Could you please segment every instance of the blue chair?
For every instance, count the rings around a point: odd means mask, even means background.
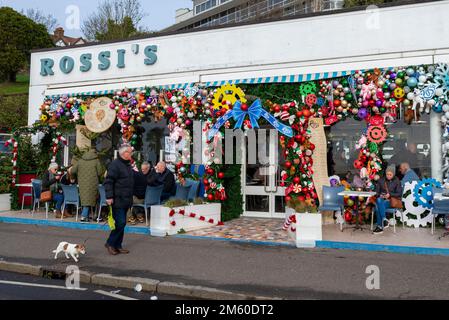
[[[183,200],[188,201],[189,194],[190,190],[192,187],[192,185],[185,186],[179,185],[181,184],[176,183],[176,192],[175,196],[170,198],[171,199],[179,199]]]
[[[433,207],[431,211],[432,216],[431,233],[432,234],[434,234],[435,228],[435,217],[438,215],[448,215],[449,213],[449,197],[448,199],[442,200],[434,200],[433,205]],[[446,190],[442,188],[433,188],[433,193],[442,193]],[[447,235],[446,233],[439,238],[441,238]]]
[[[106,195],[105,188],[103,185],[99,185],[98,188],[99,194],[100,196],[98,204],[98,211],[97,222],[98,224],[100,220],[100,216],[102,207],[104,207],[108,206],[107,202],[106,201]]]
[[[148,213],[147,209],[153,205],[157,205],[161,204],[161,197],[164,186],[165,185],[161,185],[159,186],[147,186],[145,194],[145,197],[144,204],[133,204],[132,208],[133,207],[140,207],[144,208],[145,214],[146,224],[148,227]]]
[[[23,193],[22,202],[22,206],[21,208],[23,212],[24,206],[24,201],[26,197],[29,197],[33,199],[33,192],[32,194],[33,190],[31,193]]]
[[[34,214],[37,204],[37,209],[39,209],[40,205],[40,200],[42,189],[42,180],[37,179],[33,179],[32,182],[33,201],[32,216],[34,216]],[[45,202],[46,214],[46,219],[48,219],[49,202]]]
[[[188,201],[192,201],[198,196],[198,192],[200,183],[199,181],[195,181],[187,178],[184,186],[191,186],[190,190],[188,194]]]
[[[195,173],[196,168],[197,168],[197,172],[196,172],[199,176],[200,177],[199,182],[198,192],[196,194],[200,196],[201,197],[203,197],[205,192],[205,187],[202,179],[200,179],[204,176],[205,170],[205,166],[203,165],[191,165],[190,170],[191,174]]]
[[[66,205],[71,204],[76,206],[76,221],[78,221],[78,213],[80,205],[79,195],[78,190],[78,186],[74,185],[61,185],[63,191],[64,197],[64,201],[62,205],[61,212],[63,213],[65,209]],[[65,214],[61,214],[61,220],[63,219],[64,215]]]
[[[343,215],[344,211],[344,198],[343,196],[339,196],[338,193],[342,192],[345,190],[344,186],[334,187],[327,186],[323,186],[323,204],[319,207],[319,211],[340,211]],[[342,230],[342,223],[340,223],[340,230]]]

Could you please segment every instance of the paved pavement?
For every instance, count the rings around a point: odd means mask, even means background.
[[[186,239],[173,237],[159,238],[142,235],[125,235],[125,247],[131,250],[131,254],[114,256],[108,255],[103,245],[107,236],[107,232],[76,230],[30,225],[0,224],[0,259],[46,266],[65,266],[74,263],[63,258],[56,260],[52,259],[52,251],[61,240],[75,243],[82,242],[87,238],[87,254],[82,256],[78,265],[81,270],[99,273],[110,273],[114,275],[144,277],[163,281],[180,282],[191,285],[198,285],[236,292],[295,299],[449,299],[449,282],[447,278],[447,268],[449,257],[416,255],[325,249],[300,249],[288,247],[272,247],[220,241]],[[367,267],[375,265],[380,269],[380,290],[368,290],[366,286],[367,277],[371,275],[366,273]]]

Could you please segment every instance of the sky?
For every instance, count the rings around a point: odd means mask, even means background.
[[[75,37],[83,36],[81,29],[82,21],[95,11],[98,5],[103,0],[0,0],[0,6],[7,6],[19,11],[33,8],[41,9],[44,13],[53,15],[58,21],[58,25],[65,29],[65,35]],[[141,25],[151,30],[160,30],[175,23],[175,10],[181,8],[192,8],[192,0],[140,0],[142,6],[147,16],[142,20]],[[79,15],[79,19],[75,18]]]

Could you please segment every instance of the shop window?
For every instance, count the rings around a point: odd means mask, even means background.
[[[146,130],[143,134],[143,142],[141,151],[142,153],[142,160],[150,162],[153,165],[157,164],[158,161],[165,160],[161,158],[161,150],[165,150],[165,137],[169,135],[169,130],[167,126],[167,119],[162,119],[157,122],[153,121],[149,122],[143,122],[142,127]]]
[[[11,137],[11,135],[9,134],[0,134],[0,154],[8,153],[12,153],[12,148],[8,146],[7,148],[5,145],[6,141],[8,141]]]
[[[383,158],[385,163],[394,164],[398,167],[403,162],[409,162],[410,165],[420,177],[431,177],[431,157],[430,152],[431,148],[430,129],[430,115],[424,114],[420,118],[421,122],[409,125],[400,120],[396,123],[388,126],[388,130],[390,137],[383,147]]]
[[[430,120],[428,115],[423,115],[420,122],[409,125],[400,120],[393,124],[387,126],[389,137],[383,145],[381,152],[384,166],[394,163],[398,167],[401,162],[409,162],[410,166],[415,170],[420,177],[431,177],[431,163],[430,152],[431,148],[430,137]],[[327,151],[328,175],[337,175],[343,178],[349,170],[354,172],[353,162],[357,159],[359,152],[355,147],[366,127],[366,122],[352,119],[347,119],[325,129],[327,141]],[[400,175],[399,170],[397,170],[398,177]]]

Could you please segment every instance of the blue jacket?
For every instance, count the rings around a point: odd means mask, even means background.
[[[411,169],[409,169],[405,174],[401,181],[402,188],[404,188],[405,183],[408,182],[418,181],[419,179],[418,175]]]

